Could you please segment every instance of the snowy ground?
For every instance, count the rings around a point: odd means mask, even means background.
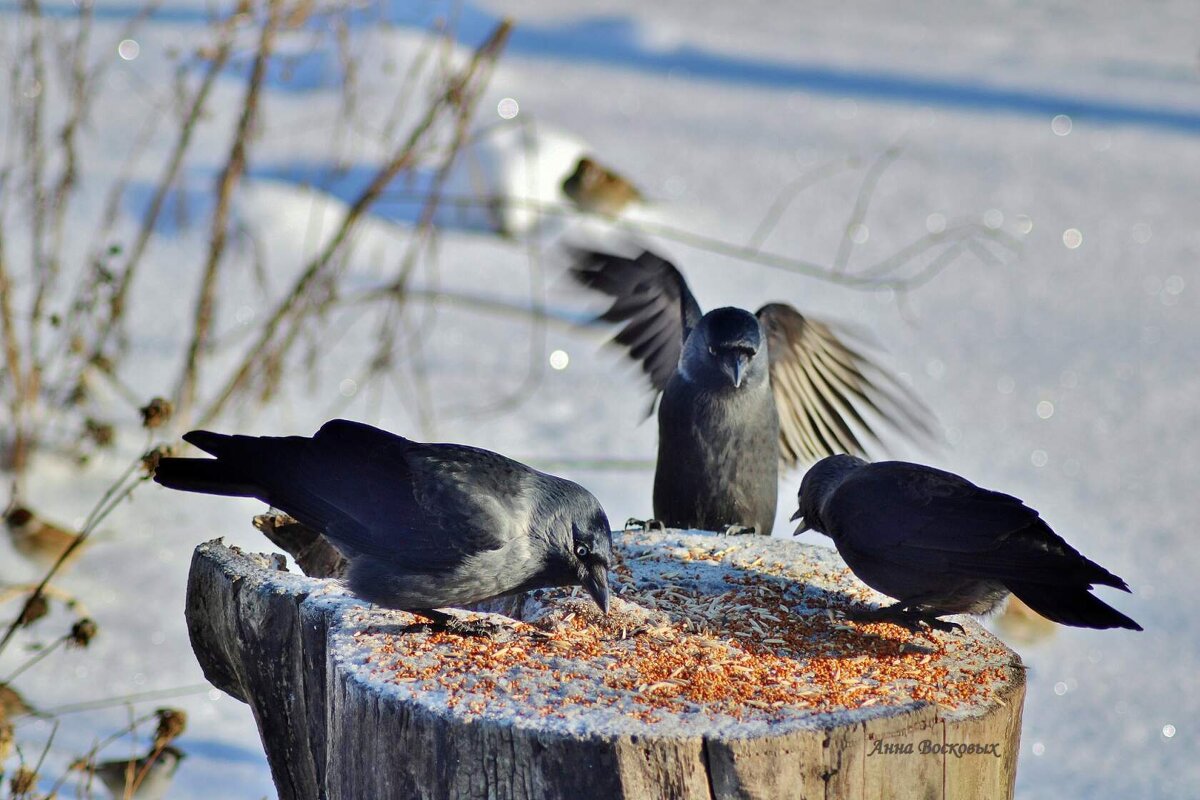
[[[519,25],[483,106],[490,118],[501,97],[518,100],[521,119],[571,134],[604,162],[632,177],[653,201],[645,216],[715,238],[746,242],[783,184],[819,164],[853,155],[870,161],[899,140],[904,153],[881,181],[851,266],[869,264],[922,235],[942,217],[988,220],[1022,242],[998,265],[967,258],[899,303],[890,294],[860,292],[665,242],[703,305],[756,305],[782,298],[809,312],[868,325],[938,415],[950,444],[936,452],[897,449],[1024,498],[1073,544],[1129,581],[1134,595],[1109,598],[1147,628],[1144,633],[1066,630],[1020,650],[1031,668],[1018,780],[1019,798],[1200,797],[1200,693],[1188,689],[1200,667],[1200,623],[1193,612],[1200,561],[1190,525],[1200,454],[1200,272],[1200,76],[1194,3],[1160,4],[1152,12],[1076,2],[963,4],[906,2],[713,4],[616,2],[590,13],[562,0],[468,6],[461,14],[462,40],[475,45],[503,8]],[[445,305],[417,310],[430,392],[417,391],[410,372],[382,389],[349,390],[371,326],[335,320],[323,337],[333,356],[321,374],[266,410],[236,409],[219,427],[266,433],[307,433],[336,413],[406,433],[485,446],[553,467],[596,491],[614,521],[650,513],[650,469],[637,463],[600,470],[571,462],[601,457],[648,462],[654,455],[654,425],[639,425],[648,397],[617,357],[599,349],[600,336]],[[102,629],[93,651],[65,653],[17,684],[37,705],[48,706],[200,683],[180,613],[191,546],[219,534],[246,548],[263,545],[247,521],[256,503],[176,495],[145,486],[105,526],[109,533],[61,584],[86,599]],[[326,150],[339,95],[322,76],[337,56],[330,49],[299,60],[291,81],[273,80],[238,215],[265,241],[268,277],[278,288],[313,251],[338,202],[297,187],[298,177],[344,157],[368,170],[383,152],[365,136]],[[101,179],[116,172],[132,137],[122,126],[131,109],[169,95],[167,52],[202,35],[208,4],[174,3],[140,32],[138,59],[116,62],[118,33],[134,6],[100,8],[93,46],[113,53],[115,77],[93,117],[81,218],[98,213]],[[274,794],[249,711],[215,691],[172,700],[192,715],[176,797],[257,797]],[[204,243],[203,218],[157,239],[134,307],[140,333],[126,381],[149,397],[174,385],[166,354],[179,341]],[[532,284],[527,247],[463,224],[444,231],[436,268],[422,266],[421,285],[528,304]],[[801,194],[766,244],[771,251],[830,264],[864,172],[860,166]],[[51,456],[38,462],[29,485],[30,504],[65,522],[80,518],[142,443],[130,424],[115,454],[98,459],[83,476]],[[217,85],[217,117],[201,127],[187,185],[203,191],[221,160],[243,83],[233,71]],[[362,232],[352,270],[363,284],[403,252],[411,210],[383,206]],[[419,12],[389,11],[399,24],[359,33],[374,58],[406,64],[420,46],[420,25],[439,9],[422,4]],[[65,716],[54,743],[58,765],[127,720],[118,709]],[[265,308],[246,276],[234,275],[220,314],[230,342]],[[136,176],[150,186],[170,139],[152,141]],[[0,579],[30,577],[2,542]],[[546,262],[551,302],[578,310]],[[792,474],[781,487],[780,532],[800,478]],[[491,407],[535,378],[533,394],[501,412]],[[41,742],[52,727],[38,721],[21,727],[25,741]],[[0,2],[0,30],[15,31],[16,3]],[[364,80],[364,97],[389,97],[386,80]],[[571,357],[563,371],[545,366],[556,348]],[[139,208],[135,191],[122,221],[128,231]],[[66,0],[46,13],[67,14]]]

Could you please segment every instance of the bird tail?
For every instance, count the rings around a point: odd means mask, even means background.
[[[1144,630],[1139,624],[1090,593],[1087,586],[1069,585],[1052,585],[1006,581],[1007,586],[1013,594],[1039,614],[1054,622],[1071,626],[1097,629],[1124,628],[1139,631]]]
[[[202,493],[231,496],[261,497],[264,490],[250,477],[236,467],[238,459],[227,459],[221,458],[232,446],[236,448],[237,437],[203,431],[193,431],[183,436],[184,440],[207,452],[217,455],[217,459],[197,458],[162,458],[155,469],[154,480],[161,485],[174,489]]]

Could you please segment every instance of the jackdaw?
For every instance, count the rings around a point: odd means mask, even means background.
[[[894,605],[850,616],[860,621],[889,621],[915,630],[920,622],[944,631],[961,627],[938,619],[947,614],[985,614],[994,610],[1010,592],[1048,620],[1077,627],[1143,629],[1137,623],[1092,595],[1089,590],[1097,583],[1129,592],[1126,582],[1080,554],[1052,530],[1035,511],[1014,497],[979,487],[955,474],[918,464],[895,461],[871,463],[850,455],[836,455],[820,460],[804,476],[799,492],[799,509],[791,519],[804,518],[796,533],[811,529],[829,536],[854,574],[872,588],[899,601]]]
[[[598,501],[585,488],[489,451],[464,445],[418,443],[361,423],[333,419],[311,437],[251,437],[192,431],[183,438],[217,459],[163,458],[154,479],[166,487],[202,493],[259,498],[329,538],[348,560],[347,585],[357,595],[380,606],[416,612],[444,625],[451,617],[433,609],[464,605],[539,588],[582,584],[605,613],[609,605],[607,571],[613,559],[609,523]]]
[[[571,274],[582,284],[616,299],[600,320],[626,323],[615,338],[640,362],[660,400],[658,406],[659,440],[653,499],[654,517],[668,526],[717,530],[728,529],[769,535],[774,524],[780,463],[789,468],[837,452],[863,453],[860,433],[877,439],[871,423],[860,413],[867,408],[883,422],[928,435],[923,409],[910,393],[839,337],[829,325],[803,316],[789,304],[769,303],[754,313],[728,306],[703,314],[680,272],[669,262],[648,250],[633,258],[573,247]]]

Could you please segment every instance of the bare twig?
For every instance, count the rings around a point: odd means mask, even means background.
[[[97,332],[92,351],[93,359],[102,356],[109,338],[115,331],[124,315],[129,290],[161,214],[167,196],[175,183],[199,122],[208,105],[208,100],[217,78],[224,69],[231,55],[237,26],[243,15],[240,5],[221,23],[215,48],[210,55],[205,73],[188,107],[173,148],[142,219],[138,232],[109,300],[107,317]]]
[[[267,63],[273,51],[275,34],[282,19],[283,3],[279,0],[269,0],[266,19],[262,25],[259,41],[231,151],[217,182],[216,203],[209,240],[209,248],[196,305],[192,337],[187,347],[183,370],[176,393],[176,407],[181,421],[186,421],[195,399],[200,359],[210,337],[216,296],[216,281],[221,259],[224,253],[229,230],[228,217],[234,189],[245,170],[248,141],[255,123]]]
[[[747,242],[747,247],[759,251],[776,227],[783,214],[795,199],[809,188],[853,166],[853,159],[847,158],[828,162],[804,173],[783,186]]]
[[[23,617],[42,597],[49,583],[59,570],[71,557],[75,551],[85,543],[101,521],[140,485],[150,477],[148,475],[135,476],[136,471],[144,464],[140,456],[129,467],[109,488],[90,512],[78,536],[65,548],[40,582],[26,600],[21,611],[8,627],[0,641],[0,654],[5,649],[18,628]]]
[[[287,321],[302,307],[310,289],[322,279],[361,218],[397,174],[413,165],[417,147],[446,110],[455,108],[464,94],[470,90],[482,65],[492,63],[502,50],[511,29],[511,22],[503,21],[476,51],[468,65],[447,87],[410,132],[408,137],[380,169],[349,209],[332,237],[296,280],[291,290],[277,306],[262,326],[260,334],[239,367],[234,372],[200,418],[200,424],[206,424],[219,414],[234,395],[244,389],[251,376],[266,361],[280,361],[283,354],[270,347]],[[285,334],[285,341],[290,343],[295,337]]]
[[[23,8],[32,25],[29,41],[29,64],[31,72],[30,110],[26,125],[26,157],[29,170],[31,236],[30,250],[32,259],[34,282],[34,290],[28,326],[29,373],[26,388],[32,392],[37,383],[37,371],[40,358],[40,329],[46,295],[53,283],[55,277],[46,258],[44,233],[46,225],[47,206],[44,177],[46,155],[43,140],[43,119],[46,95],[48,91],[44,50],[44,22],[38,0],[24,0]],[[26,402],[31,404],[33,399],[27,397]]]
[[[866,173],[861,184],[850,216],[844,228],[833,263],[832,269],[835,274],[842,274],[847,266],[855,244],[853,239],[857,229],[864,221],[879,180],[887,169],[899,157],[901,150],[899,146],[893,146],[884,151],[872,164]]]
[[[212,684],[195,684],[168,689],[150,691],[63,705],[39,710],[39,715],[43,717],[56,717],[69,714],[103,709],[143,702],[158,702],[164,700],[205,693],[213,690]]]

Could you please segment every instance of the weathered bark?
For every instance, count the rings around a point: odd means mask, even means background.
[[[685,725],[614,721],[611,714],[593,727],[587,710],[567,726],[535,713],[512,715],[513,697],[505,698],[507,711],[471,715],[432,696],[455,689],[415,690],[412,676],[398,678],[379,656],[379,643],[396,643],[398,653],[411,636],[379,628],[411,623],[412,615],[369,608],[328,582],[282,572],[277,562],[211,542],[196,548],[190,575],[187,614],[194,650],[210,682],[252,706],[280,798],[384,798],[536,800],[599,798],[721,798],[1001,798],[1013,795],[1025,677],[1019,659],[973,622],[948,651],[974,661],[957,679],[974,680],[987,669],[990,685],[979,701],[949,709],[935,703],[911,702],[780,717],[780,722],[738,724],[727,717],[709,730],[692,710]],[[620,537],[627,561],[643,565],[677,557],[681,541],[733,541],[668,531],[677,537],[646,534]],[[736,542],[742,569],[776,567],[779,560],[821,549],[775,541]],[[849,579],[824,554],[806,565],[806,598],[824,578],[811,574],[813,562],[832,574],[830,586],[845,587]],[[987,753],[927,752],[954,744],[993,745]],[[602,679],[582,694],[605,692]],[[456,647],[452,642],[436,645],[434,652]],[[402,670],[410,661],[400,652]]]

